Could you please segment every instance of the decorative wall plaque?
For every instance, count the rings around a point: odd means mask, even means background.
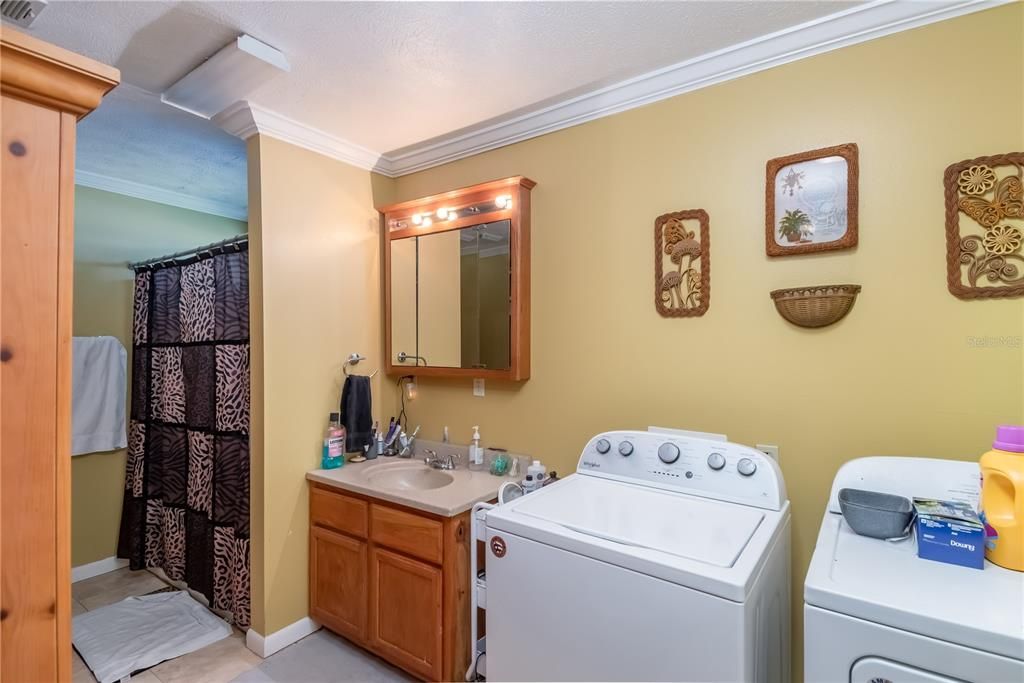
[[[658,313],[664,317],[690,317],[703,315],[708,309],[710,297],[710,259],[709,218],[707,212],[701,209],[680,211],[659,216],[655,222],[655,303]]]
[[[1016,297],[1024,296],[1024,178],[1024,153],[1018,152],[966,160],[949,166],[944,173],[947,250],[947,279],[950,292],[961,299]]]

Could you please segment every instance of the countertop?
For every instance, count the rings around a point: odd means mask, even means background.
[[[452,517],[471,509],[475,503],[495,499],[500,486],[513,478],[493,476],[487,471],[470,471],[463,462],[455,470],[434,470],[423,463],[422,458],[379,457],[360,463],[346,462],[341,468],[327,470],[321,469],[311,471],[306,474],[307,480],[344,490],[406,506],[444,517]],[[371,481],[371,474],[402,468],[419,469],[451,475],[452,482],[438,488],[427,489],[395,488],[378,485]]]

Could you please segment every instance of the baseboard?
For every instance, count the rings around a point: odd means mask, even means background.
[[[71,577],[72,584],[73,583],[120,569],[129,565],[129,560],[113,557],[109,557],[104,559],[78,566],[72,568]]]
[[[305,617],[271,634],[264,636],[250,628],[246,634],[246,647],[253,652],[261,657],[266,658],[286,647],[315,632],[322,627],[309,617]]]

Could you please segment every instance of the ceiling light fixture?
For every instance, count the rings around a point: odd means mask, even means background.
[[[291,71],[288,61],[280,51],[247,35],[243,34],[202,63],[164,91],[160,97],[163,102],[208,119],[219,113],[238,101],[247,99],[254,90],[282,72]]]

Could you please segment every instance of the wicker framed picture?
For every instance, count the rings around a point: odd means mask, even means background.
[[[662,317],[692,317],[701,316],[708,310],[710,298],[710,253],[709,220],[707,212],[701,209],[679,211],[662,215],[655,220],[654,240],[655,252],[655,307]]]
[[[766,164],[766,212],[765,227],[766,251],[769,256],[787,256],[851,248],[858,242],[858,147],[854,142],[771,159]]]

